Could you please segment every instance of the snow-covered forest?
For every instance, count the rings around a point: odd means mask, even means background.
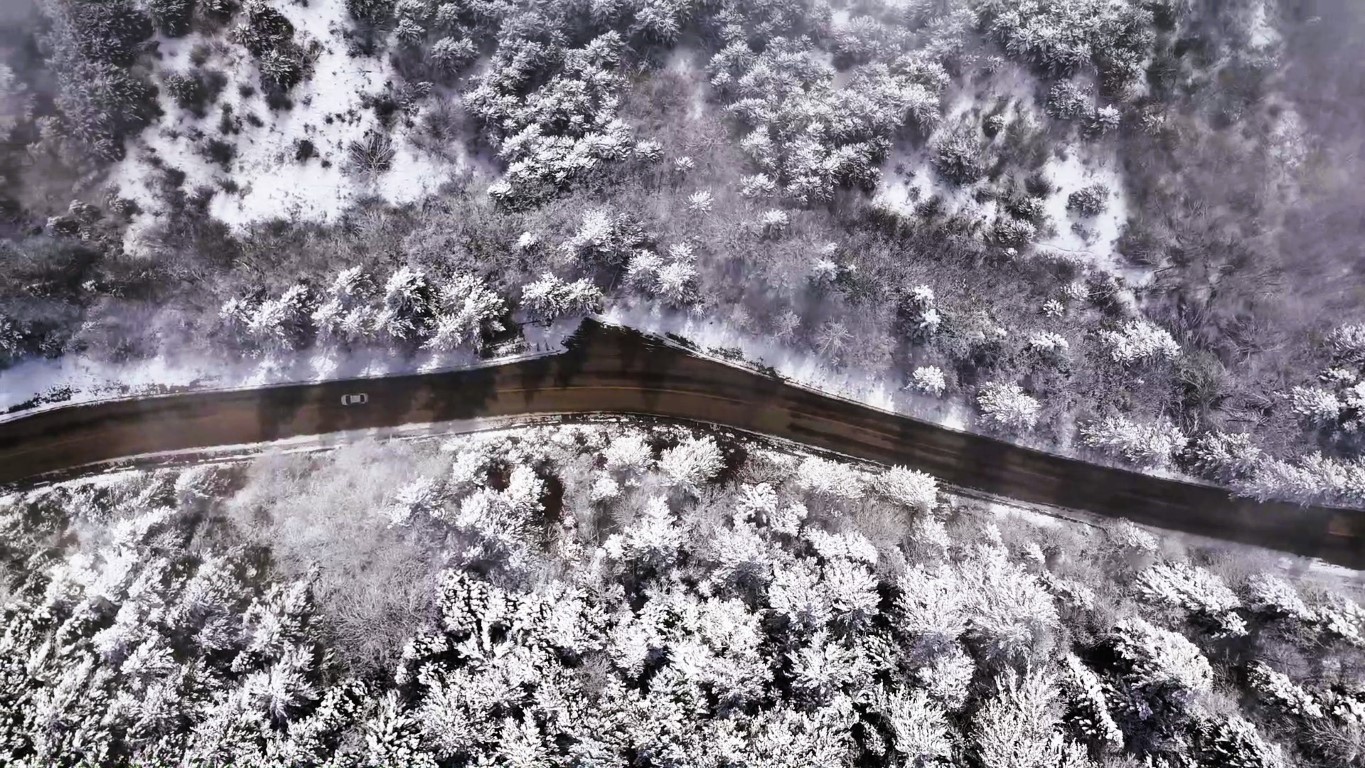
[[[77,383],[41,375],[52,362],[96,365],[115,381],[148,381],[188,354],[207,369],[246,364],[277,372],[306,357],[314,373],[347,369],[335,361],[376,352],[428,362],[516,341],[524,324],[595,311],[812,371],[812,379],[858,376],[894,393],[894,407],[1072,454],[1235,485],[1249,495],[1365,505],[1360,423],[1365,413],[1365,316],[1361,299],[1361,94],[1365,7],[1350,0],[222,0],[5,0],[0,29],[0,381],[11,375],[10,406],[64,399]]]
[[[1124,523],[1097,526],[994,510],[944,493],[930,476],[912,470],[855,465],[737,436],[659,424],[606,422],[507,429],[449,438],[363,443],[320,453],[270,453],[233,462],[109,473],[0,498],[0,762],[13,766],[694,766],[964,766],[988,768],[1365,766],[1365,613],[1358,587],[1288,557],[1190,544]]]

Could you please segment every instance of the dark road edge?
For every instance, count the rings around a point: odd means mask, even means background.
[[[1232,496],[1227,489],[1142,474],[1023,447],[991,436],[957,431],[787,383],[779,378],[694,355],[660,339],[587,320],[561,354],[466,370],[171,395],[53,407],[0,421],[0,484],[16,488],[72,471],[126,458],[362,430],[495,417],[561,414],[640,415],[711,424],[780,439],[883,464],[902,464],[927,471],[949,485],[1028,503],[1077,510],[1176,531],[1314,557],[1357,570],[1365,568],[1365,511],[1258,501]],[[370,398],[365,405],[342,405],[342,396],[361,392]]]

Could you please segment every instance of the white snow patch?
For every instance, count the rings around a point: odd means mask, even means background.
[[[1128,216],[1128,202],[1117,160],[1114,156],[1086,157],[1083,148],[1072,146],[1055,155],[1044,168],[1055,190],[1045,199],[1045,211],[1056,231],[1054,235],[1038,240],[1037,246],[1079,256],[1095,268],[1124,277],[1130,285],[1142,285],[1150,279],[1151,271],[1130,266],[1117,252],[1116,246]],[[1067,210],[1069,196],[1074,192],[1096,183],[1104,185],[1109,191],[1106,210],[1094,217],[1081,217]]]
[[[154,157],[187,174],[186,187],[237,185],[236,193],[220,189],[209,206],[212,215],[238,230],[252,223],[281,217],[320,221],[332,220],[359,197],[374,194],[396,205],[432,195],[444,181],[469,164],[462,155],[453,163],[422,153],[405,140],[405,131],[397,125],[392,136],[395,152],[391,169],[369,183],[347,171],[346,146],[378,127],[374,114],[363,106],[365,98],[380,93],[393,74],[387,58],[352,58],[343,35],[348,23],[343,0],[313,0],[305,5],[273,0],[274,5],[295,24],[296,40],[316,39],[323,46],[310,78],[290,91],[292,109],[271,112],[259,91],[259,73],[249,54],[241,47],[208,40],[197,34],[159,41],[165,58],[157,67],[158,78],[188,68],[190,51],[198,45],[208,45],[212,51],[205,66],[224,71],[229,83],[202,120],[176,106],[163,88],[160,102],[165,117],[128,146],[128,156],[115,168],[110,181],[148,212],[139,218],[155,218],[161,207],[148,185]],[[241,120],[240,134],[219,137],[235,145],[237,154],[226,171],[200,155],[194,136],[216,137],[224,104]],[[312,141],[319,156],[302,162],[294,158],[300,140]],[[258,92],[244,98],[238,86],[249,85]],[[129,239],[129,247],[136,253],[136,239]],[[264,124],[251,125],[249,114]]]
[[[1280,33],[1269,21],[1266,2],[1262,0],[1251,7],[1245,22],[1245,32],[1253,48],[1267,48],[1278,45],[1282,39]]]
[[[940,200],[942,215],[975,220],[983,233],[993,225],[998,215],[998,203],[991,199],[982,204],[974,199],[974,192],[978,185],[956,185],[941,178],[930,162],[927,150],[923,148],[908,150],[899,148],[888,155],[881,168],[881,182],[871,204],[907,217],[916,217],[916,207],[936,197]]]

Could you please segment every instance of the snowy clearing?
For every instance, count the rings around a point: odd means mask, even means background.
[[[367,104],[394,76],[387,58],[351,57],[340,25],[347,18],[343,0],[315,0],[303,5],[275,0],[274,4],[293,24],[300,40],[315,40],[322,45],[310,78],[289,91],[292,109],[270,111],[258,91],[244,97],[242,87],[257,88],[260,73],[244,48],[192,34],[181,39],[159,39],[163,59],[157,69],[157,82],[163,85],[168,74],[185,71],[196,48],[209,53],[203,67],[223,71],[229,82],[203,119],[177,106],[163,86],[159,103],[166,117],[145,131],[111,175],[111,183],[146,212],[139,217],[155,218],[162,208],[150,184],[156,161],[186,173],[185,187],[209,186],[218,190],[210,206],[210,214],[237,230],[256,222],[278,219],[332,221],[358,198],[373,195],[398,205],[431,195],[465,165],[462,154],[456,165],[418,151],[405,139],[401,123],[392,132],[395,153],[389,170],[368,181],[348,170],[347,146],[379,126]],[[224,168],[205,157],[197,139],[215,137],[235,146],[235,157]],[[226,108],[236,120],[233,135],[219,135]],[[311,142],[316,156],[297,160],[302,140]],[[127,244],[137,252],[135,236]]]

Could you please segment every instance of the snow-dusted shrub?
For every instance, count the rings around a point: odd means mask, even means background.
[[[877,477],[874,482],[875,486],[880,493],[899,504],[921,512],[930,512],[937,504],[938,491],[936,478],[926,473],[895,465]]]
[[[1338,638],[1356,646],[1365,647],[1365,608],[1352,599],[1333,593],[1313,605],[1317,625],[1321,631],[1330,637]]]
[[[983,150],[974,130],[965,128],[942,135],[931,145],[931,161],[936,171],[950,182],[961,185],[975,182],[985,171],[985,160]]]
[[[1356,364],[1365,363],[1365,324],[1356,323],[1342,325],[1333,330],[1327,338],[1327,346],[1329,351],[1337,361]]]
[[[713,204],[713,196],[708,190],[699,190],[688,197],[688,209],[697,213],[709,213]]]
[[[1064,360],[1069,352],[1069,343],[1066,338],[1057,333],[1048,331],[1037,331],[1030,334],[1025,343],[1026,349],[1042,358],[1049,360]]]
[[[1132,320],[1117,330],[1102,330],[1099,335],[1100,342],[1106,349],[1111,360],[1118,363],[1129,365],[1173,360],[1180,355],[1180,347],[1168,331],[1143,320]]]
[[[1001,246],[1013,249],[1022,248],[1034,240],[1037,235],[1037,227],[1030,222],[1009,216],[1001,216],[996,221],[990,235],[991,241]]]
[[[1046,112],[1052,117],[1063,120],[1079,120],[1093,114],[1093,96],[1089,91],[1072,80],[1068,79],[1057,82],[1049,89],[1045,105]]]
[[[1163,422],[1140,424],[1122,415],[1112,415],[1081,425],[1079,430],[1082,442],[1089,447],[1144,467],[1163,468],[1169,466],[1174,458],[1186,445],[1188,438],[1174,425]]]
[[[760,230],[767,236],[775,236],[780,234],[787,228],[790,223],[789,215],[784,211],[777,209],[766,209],[760,216],[757,222]]]
[[[920,366],[913,371],[911,377],[911,386],[916,390],[935,397],[941,396],[947,388],[946,379],[942,370],[936,366]]]
[[[988,383],[981,388],[977,397],[977,404],[988,423],[999,428],[1018,431],[1029,431],[1036,425],[1041,405],[1036,399],[1023,392],[1018,385],[1011,383]]]
[[[902,315],[912,334],[921,338],[927,338],[937,332],[942,323],[942,316],[938,308],[935,293],[929,286],[920,284],[913,287],[906,293],[902,302]]]
[[[1110,192],[1107,186],[1096,182],[1073,192],[1067,198],[1067,210],[1074,212],[1081,216],[1089,217],[1098,215],[1107,209]]]
[[[1321,426],[1334,424],[1341,414],[1342,404],[1334,393],[1319,387],[1310,387],[1294,386],[1289,394],[1290,407],[1293,412],[1310,425]]]
[[[1238,636],[1246,634],[1245,621],[1236,613],[1242,603],[1221,578],[1202,568],[1176,563],[1158,563],[1140,573],[1134,585],[1136,592],[1145,599],[1179,608],[1201,619],[1215,623],[1219,635]]]
[[[1121,112],[1115,107],[1111,105],[1098,108],[1089,118],[1086,122],[1085,131],[1089,136],[1102,136],[1112,133],[1118,129],[1121,123]]]

